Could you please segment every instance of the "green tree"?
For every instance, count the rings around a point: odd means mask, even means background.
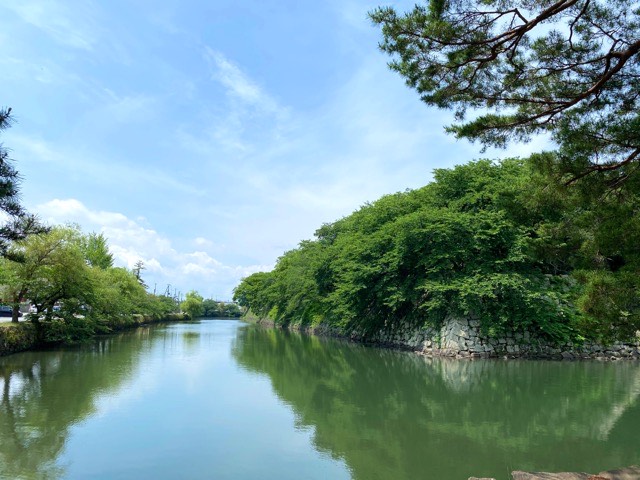
[[[237,318],[241,317],[242,313],[240,308],[237,304],[233,303],[223,303],[222,306],[222,315],[226,317]]]
[[[485,146],[503,147],[510,141],[525,141],[535,134],[549,132],[559,148],[546,167],[552,169],[567,185],[596,172],[607,187],[617,187],[638,173],[640,156],[640,8],[635,0],[547,0],[534,2],[529,0],[432,0],[400,15],[391,7],[379,8],[370,13],[371,20],[382,28],[383,40],[380,48],[392,56],[391,68],[401,74],[428,105],[455,110],[456,122],[446,129],[457,137],[480,141]],[[465,116],[470,109],[473,113],[471,121]]]
[[[236,318],[240,317],[242,313],[238,305],[234,303],[223,302],[219,302],[213,299],[205,299],[203,302],[203,316],[208,317],[227,317]]]
[[[95,291],[95,295],[91,305],[91,312],[94,319],[100,321],[108,321],[138,313],[147,313],[147,303],[148,295],[144,287],[140,285],[134,273],[124,268],[110,268],[106,269],[92,268],[92,275]]]
[[[273,272],[256,272],[243,279],[238,286],[234,289],[233,298],[241,307],[250,308],[257,316],[267,317],[276,300],[276,296],[273,290],[273,285],[275,280]]]
[[[109,250],[107,240],[103,233],[97,234],[94,232],[82,237],[81,247],[85,258],[90,266],[105,269],[113,267],[114,258],[113,257]]]
[[[7,256],[11,242],[22,240],[31,234],[41,233],[47,230],[38,222],[36,217],[27,213],[19,202],[19,190],[20,176],[12,164],[8,150],[0,142],[0,213],[7,215],[7,220],[0,224],[0,256]],[[11,108],[0,108],[0,132],[8,128],[12,124]]]
[[[212,299],[205,299],[203,302],[203,310],[204,308],[203,315],[206,317],[221,317],[221,306],[220,302],[218,302]]]
[[[172,297],[164,295],[151,295],[155,304],[156,304],[157,314],[163,316],[170,313],[174,313],[179,311],[179,306],[175,299]]]
[[[187,293],[184,301],[180,305],[181,310],[185,312],[193,319],[202,316],[204,312],[203,302],[203,298],[197,291],[193,290]]]
[[[80,245],[82,240],[78,230],[68,227],[58,227],[45,234],[33,235],[12,245],[10,253],[12,257],[20,257],[20,261],[4,260],[2,269],[6,270],[3,296],[9,299],[13,309],[13,322],[17,322],[20,302],[28,298],[36,305],[38,314],[43,313],[50,319],[55,304],[61,300],[69,301],[65,305],[70,315],[78,312],[69,310],[91,301],[93,290],[93,285],[90,274],[90,268],[86,263]]]
[[[372,333],[404,323],[438,326],[447,316],[476,316],[488,333],[498,334],[503,330],[526,330],[534,335],[559,340],[587,337],[603,339],[627,338],[640,328],[640,303],[638,293],[640,273],[640,251],[637,240],[640,233],[640,195],[628,192],[624,202],[611,195],[596,203],[586,203],[579,189],[563,195],[539,187],[546,179],[526,160],[513,159],[500,162],[481,160],[450,169],[435,170],[435,182],[417,190],[388,195],[331,224],[323,225],[316,233],[316,240],[302,242],[298,248],[282,255],[273,271],[256,273],[244,279],[234,290],[234,300],[255,314],[284,325],[291,323],[302,325],[323,321],[344,331],[354,330]]]

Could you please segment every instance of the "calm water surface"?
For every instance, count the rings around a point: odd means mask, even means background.
[[[640,463],[640,366],[636,363],[581,363],[430,360],[407,354],[260,328],[229,320],[206,320],[195,323],[150,327],[99,340],[81,348],[26,353],[0,358],[0,478],[79,478],[298,479],[464,479],[472,475],[508,479],[511,469],[596,471]]]

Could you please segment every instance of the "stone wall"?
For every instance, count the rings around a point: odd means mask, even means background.
[[[630,359],[640,359],[640,336],[632,343],[617,342],[607,346],[590,343],[580,345],[566,344],[557,345],[532,336],[529,332],[511,332],[499,338],[490,338],[481,333],[479,320],[451,318],[446,321],[441,329],[420,328],[404,325],[392,331],[380,332],[373,336],[365,337],[354,333],[351,339],[413,350],[428,356],[475,357],[541,358],[562,359],[596,359],[605,360]]]

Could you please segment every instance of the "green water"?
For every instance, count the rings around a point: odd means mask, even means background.
[[[31,352],[0,358],[0,478],[301,479],[464,479],[472,475],[508,479],[511,469],[596,471],[640,463],[640,365],[636,363],[587,363],[430,360],[402,353],[265,329],[229,320],[215,320],[150,327],[99,340],[90,345],[44,352]]]

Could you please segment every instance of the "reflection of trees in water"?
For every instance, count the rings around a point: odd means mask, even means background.
[[[183,349],[186,354],[192,355],[196,353],[199,349],[200,343],[200,339],[201,335],[199,331],[186,331],[181,335],[183,343]]]
[[[640,378],[640,367],[634,363],[615,364],[514,361],[463,361],[421,358],[413,355],[335,342],[281,331],[247,328],[240,331],[233,352],[239,363],[250,370],[269,375],[276,393],[293,408],[300,426],[314,427],[314,443],[318,449],[345,460],[357,479],[392,478],[466,478],[473,474],[491,474],[505,477],[509,468],[532,468],[594,470],[637,462],[640,440],[631,426],[640,424],[640,404],[633,392]],[[602,435],[605,424],[609,433]]]
[[[91,347],[44,352],[27,352],[0,358],[0,383],[2,387],[2,399],[0,405],[0,478],[56,478],[64,475],[64,470],[56,465],[56,460],[62,451],[68,436],[70,427],[91,415],[95,410],[95,401],[100,395],[114,390],[128,378],[137,364],[140,354],[148,344],[150,329],[142,328],[133,332],[98,340]]]

